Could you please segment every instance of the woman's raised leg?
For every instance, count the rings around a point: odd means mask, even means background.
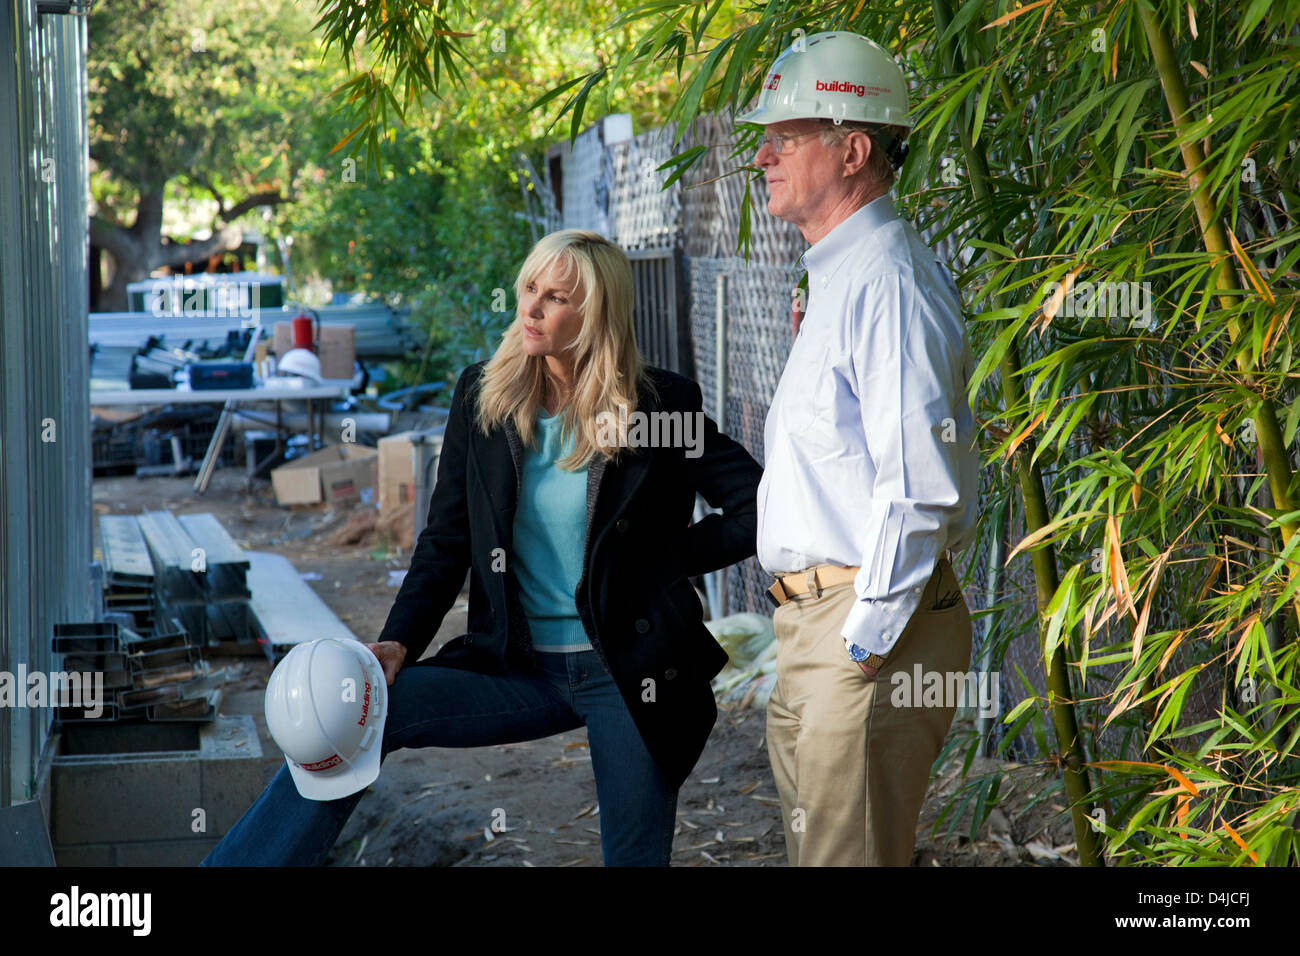
[[[402,748],[487,746],[543,738],[580,726],[582,721],[544,673],[489,675],[420,662],[401,668],[389,690],[389,713],[385,723],[381,756]],[[200,865],[209,866],[266,866],[321,865],[365,791],[335,801],[312,801],[299,796],[287,767],[283,765],[263,793]]]

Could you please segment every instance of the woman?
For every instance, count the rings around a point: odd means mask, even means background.
[[[699,385],[671,372],[645,366],[633,338],[631,267],[622,251],[595,233],[568,229],[543,238],[529,254],[515,283],[519,311],[493,358],[463,371],[453,396],[426,527],[419,536],[409,571],[374,650],[390,686],[382,754],[404,747],[476,747],[543,738],[586,724],[601,814],[602,853],[605,865],[668,865],[679,789],[699,757],[717,715],[709,682],[728,659],[702,623],[702,607],[688,577],[725,567],[755,553],[756,493],[762,468],[703,415]],[[208,858],[204,865],[313,864],[323,861],[362,794],[325,802],[302,799],[285,767]],[[460,591],[470,571],[469,630],[423,662],[419,660]],[[689,525],[697,492],[721,512]]]

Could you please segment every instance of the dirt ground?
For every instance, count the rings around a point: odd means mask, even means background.
[[[486,866],[600,866],[599,813],[584,729],[542,740],[474,750],[434,749],[396,752],[386,760],[380,779],[368,790],[334,848],[329,865]],[[333,544],[330,538],[355,515],[353,509],[277,506],[268,482],[257,482],[251,492],[241,470],[218,470],[204,496],[192,492],[192,478],[103,477],[93,482],[96,513],[132,513],[163,508],[179,514],[211,511],[242,548],[283,554],[361,641],[372,641],[379,635],[397,591],[389,572],[407,568],[410,555],[382,538],[353,546]],[[762,710],[722,710],[703,755],[679,794],[674,866],[785,866],[786,860],[779,805],[765,747]],[[1013,768],[1002,800],[973,843],[964,821],[947,840],[930,834],[946,797],[960,785],[959,764],[935,778],[923,812],[913,865],[1074,865],[1072,834],[1059,799],[1040,799],[1052,774],[1037,768]],[[266,730],[262,704],[271,664],[261,655],[211,659],[214,667],[229,666],[240,675],[225,685],[221,713],[253,715],[260,731],[268,782],[284,760]],[[445,619],[426,656],[466,629],[466,591]],[[973,773],[992,764],[978,760]]]

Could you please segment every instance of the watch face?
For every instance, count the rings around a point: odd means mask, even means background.
[[[867,656],[867,652],[862,648],[856,645],[851,645],[849,651],[851,659],[856,662],[860,662],[865,660]]]

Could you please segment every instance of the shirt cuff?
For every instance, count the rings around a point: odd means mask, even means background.
[[[857,599],[850,609],[841,632],[847,647],[854,644],[870,653],[885,657],[889,654],[913,615],[920,601],[921,595],[910,590],[890,599]]]

